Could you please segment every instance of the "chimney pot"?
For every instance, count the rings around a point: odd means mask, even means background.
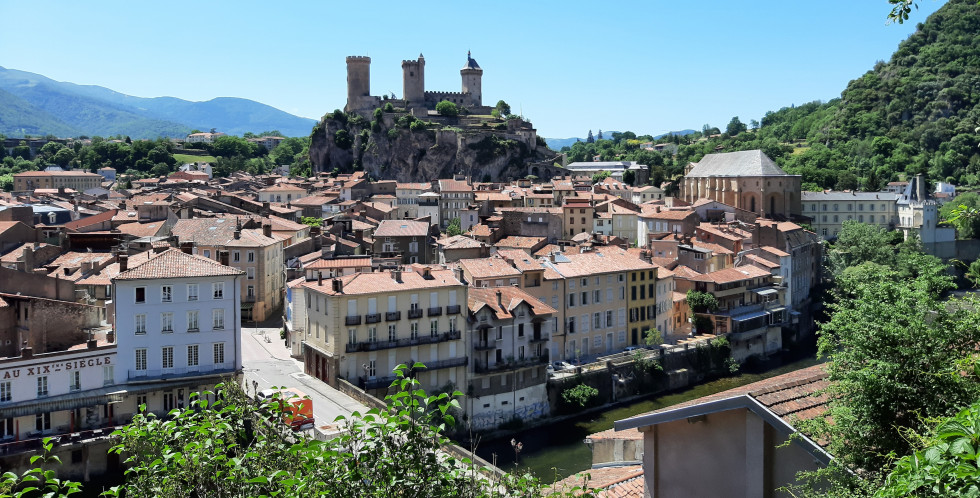
[[[323,277],[321,272],[317,271],[318,277],[318,286],[322,286]]]
[[[33,356],[33,351],[31,347],[27,346],[26,346],[22,348],[21,352],[21,356],[24,358],[32,358]]]
[[[128,255],[122,254],[121,253],[118,257],[119,263],[119,272],[123,272],[128,270]]]
[[[500,307],[502,310],[502,292],[499,290],[496,291],[496,296],[498,307]]]

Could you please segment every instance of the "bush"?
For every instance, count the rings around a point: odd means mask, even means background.
[[[395,140],[399,137],[400,133],[399,129],[395,128],[390,128],[387,133],[387,136],[389,140]]]
[[[334,137],[334,141],[337,146],[342,149],[347,150],[351,148],[353,141],[348,130],[342,129],[336,132]]]
[[[436,105],[435,109],[439,115],[450,117],[455,117],[459,115],[459,111],[455,103],[450,102],[446,100],[443,100]]]
[[[591,386],[584,384],[580,384],[571,388],[565,389],[561,395],[564,402],[569,405],[577,406],[580,408],[584,408],[595,400],[598,396],[598,390]]]
[[[420,120],[416,120],[411,122],[409,126],[410,130],[414,132],[420,131],[424,131],[426,128],[426,123]]]
[[[394,112],[395,109],[391,103],[386,103],[383,108],[384,112],[389,113]]]

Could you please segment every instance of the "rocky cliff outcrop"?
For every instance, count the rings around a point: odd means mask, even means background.
[[[355,114],[334,113],[326,115],[315,128],[311,137],[310,158],[316,172],[364,170],[376,179],[390,179],[402,182],[427,182],[433,179],[450,177],[456,173],[468,175],[478,181],[487,178],[500,181],[527,176],[531,163],[551,164],[556,156],[538,138],[530,123],[518,119],[507,122],[477,117],[457,117],[427,116],[421,120],[405,112],[384,112],[379,109],[367,117]]]

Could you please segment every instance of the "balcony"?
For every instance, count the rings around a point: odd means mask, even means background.
[[[416,309],[410,309],[407,314],[408,319],[412,319],[421,318],[423,315],[423,310],[419,308],[414,308]]]
[[[241,302],[244,303],[252,303],[256,302],[256,296],[254,295],[247,295],[241,297]]]
[[[195,367],[187,367],[167,369],[145,370],[128,370],[128,380],[133,381],[164,380],[185,377],[193,377],[205,375],[213,375],[235,373],[234,365],[231,363],[222,363],[224,364],[206,365],[202,365]]]
[[[506,361],[490,365],[485,364],[477,361],[474,365],[474,371],[477,373],[488,373],[504,371],[540,365],[544,365],[548,363],[548,354],[517,360]]]
[[[461,309],[460,305],[448,305],[446,308],[446,314],[449,315],[454,315],[459,314]]]
[[[351,326],[352,325],[360,325],[361,323],[361,316],[359,315],[355,315],[351,316],[346,316],[345,321],[345,325]]]
[[[439,360],[426,363],[424,368],[414,369],[408,373],[409,377],[415,373],[419,372],[466,366],[468,363],[468,357],[464,357],[454,358],[443,360]],[[371,379],[364,377],[358,377],[358,383],[361,388],[366,390],[381,389],[388,388],[397,377],[392,376],[378,377]],[[410,360],[407,364],[414,364],[416,360]]]
[[[491,339],[486,341],[479,341],[475,342],[473,346],[474,350],[481,351],[488,350],[492,350],[497,348],[497,339]]]
[[[365,322],[368,324],[379,323],[381,320],[381,314],[379,313],[372,313],[374,314],[369,314],[365,315]]]
[[[431,317],[436,316],[441,316],[442,314],[442,307],[429,307],[427,312],[427,316]]]
[[[392,312],[387,312],[385,315],[385,320],[389,322],[392,321],[397,321],[401,319],[401,312],[399,311],[396,311]]]
[[[403,347],[407,347],[444,342],[454,340],[459,340],[461,336],[460,331],[455,330],[433,336],[429,335],[419,336],[415,338],[404,338],[393,341],[365,341],[354,343],[349,343],[345,345],[345,353],[366,352]]]
[[[529,337],[529,342],[533,343],[540,342],[547,342],[549,339],[549,334],[545,333],[535,333]]]

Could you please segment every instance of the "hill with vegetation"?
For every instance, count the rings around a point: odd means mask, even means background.
[[[0,103],[6,104],[0,112],[0,133],[10,136],[39,135],[73,136],[88,135],[108,136],[121,135],[133,138],[183,137],[194,129],[214,129],[237,136],[254,129],[278,129],[288,136],[307,136],[315,120],[298,117],[266,105],[246,99],[222,97],[203,102],[193,102],[171,97],[145,98],[126,95],[100,86],[84,85],[56,81],[38,74],[0,67]]]
[[[536,136],[532,124],[507,112],[497,112],[493,115],[470,115],[449,102],[441,102],[437,108],[447,103],[451,109],[441,114],[430,114],[421,120],[407,110],[388,103],[369,114],[345,113],[339,110],[328,114],[315,126],[310,138],[310,158],[314,171],[341,172],[364,170],[374,179],[392,179],[404,182],[425,182],[438,178],[450,178],[457,173],[468,175],[476,181],[503,181],[528,176],[528,163],[544,162],[550,167],[557,158],[555,152],[549,149],[543,138]],[[501,101],[497,105],[509,108],[505,102]]]

